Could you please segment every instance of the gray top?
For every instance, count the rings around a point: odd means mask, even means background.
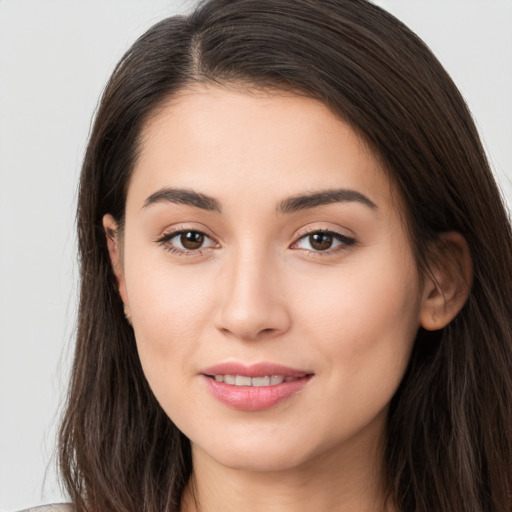
[[[73,512],[74,508],[72,504],[68,503],[59,503],[61,504],[56,504],[44,505],[30,508],[18,512]]]

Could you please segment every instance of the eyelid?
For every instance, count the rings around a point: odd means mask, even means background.
[[[181,222],[181,223],[169,226],[163,229],[160,233],[155,240],[156,242],[161,239],[165,237],[175,235],[182,232],[188,232],[188,231],[201,233],[205,235],[214,240],[216,240],[217,237],[211,233],[211,232],[207,227],[200,223],[194,222]]]
[[[299,229],[296,233],[294,237],[297,240],[302,237],[315,233],[319,232],[324,233],[329,233],[333,234],[338,235],[344,238],[355,238],[354,234],[351,230],[337,226],[335,227],[321,222],[314,225],[309,224],[306,226]]]

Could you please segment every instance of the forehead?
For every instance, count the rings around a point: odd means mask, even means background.
[[[391,185],[377,158],[355,131],[321,102],[301,95],[276,91],[267,92],[207,86],[197,86],[181,92],[163,104],[146,123],[141,134],[141,147],[128,192],[128,200],[136,199],[139,203],[156,190],[163,187],[194,188],[223,200],[244,195],[253,203],[257,198],[269,200],[300,193],[340,187],[354,189],[367,196],[383,196],[390,193]]]

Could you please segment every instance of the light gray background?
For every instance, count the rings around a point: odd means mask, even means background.
[[[92,115],[105,82],[117,61],[138,35],[161,18],[190,8],[191,0],[87,0],[0,0],[0,512],[66,499],[58,486],[52,458],[59,405],[67,383],[75,321],[77,278],[74,219],[77,178]],[[512,0],[383,0],[378,2],[404,21],[429,44],[459,86],[475,116],[498,179],[508,202],[512,206]]]

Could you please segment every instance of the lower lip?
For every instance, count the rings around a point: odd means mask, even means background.
[[[268,409],[284,401],[296,393],[302,390],[310,380],[311,374],[289,382],[285,382],[271,386],[236,386],[218,382],[212,378],[204,376],[208,389],[217,400],[235,409],[246,411],[260,411]]]

